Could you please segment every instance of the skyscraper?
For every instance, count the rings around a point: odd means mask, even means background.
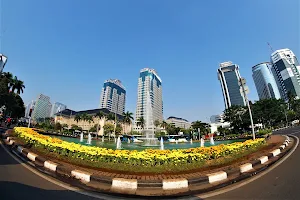
[[[271,66],[272,66],[270,62],[265,62],[256,65],[252,67],[252,75],[257,91],[260,100],[263,99],[274,98],[278,99],[282,97],[281,96],[276,82],[271,70]]]
[[[105,108],[109,110],[111,112],[116,113],[120,115],[122,115],[125,110],[126,91],[120,80],[116,79],[110,79],[105,81],[101,92],[100,99],[100,108]]]
[[[274,76],[278,86],[283,99],[288,100],[287,94],[290,92],[299,98],[300,98],[300,66],[298,61],[295,55],[291,50],[287,49],[279,49],[281,50],[277,50],[271,54],[272,70]]]
[[[140,71],[140,75],[138,81],[138,91],[137,104],[135,116],[135,123],[136,123],[138,119],[142,117],[146,120],[147,118],[147,111],[146,107],[147,103],[147,96],[148,92],[150,93],[150,97],[152,108],[152,118],[153,122],[156,120],[163,121],[163,110],[162,89],[162,82],[156,71],[153,69],[145,68],[141,70]]]
[[[245,106],[246,104],[241,88],[239,84],[239,81],[241,77],[239,71],[239,66],[229,61],[228,62],[224,62],[220,64],[220,68],[218,70],[218,78],[220,81],[224,99],[225,107],[226,109],[232,106],[233,105],[238,105]]]
[[[50,102],[50,97],[46,96],[42,94],[38,95],[32,115],[33,120],[38,121],[40,121],[45,118],[50,117],[50,113],[52,105]]]
[[[2,54],[0,54],[0,73],[2,73],[5,65],[7,61],[7,57]]]
[[[55,102],[52,106],[50,117],[54,117],[54,113],[55,114],[64,110],[68,107],[67,106],[61,103],[57,102]]]

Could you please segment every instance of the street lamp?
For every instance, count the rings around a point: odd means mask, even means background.
[[[254,140],[255,140],[255,136],[254,127],[253,121],[252,114],[249,102],[247,97],[247,93],[249,93],[248,87],[245,87],[246,83],[246,82],[245,78],[240,78],[239,83],[240,87],[241,86],[244,98],[246,102],[249,112],[249,113],[251,124],[253,139]]]

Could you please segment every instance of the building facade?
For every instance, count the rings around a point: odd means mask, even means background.
[[[149,117],[153,120],[153,122],[157,120],[161,122],[163,121],[163,109],[162,88],[162,82],[156,71],[153,69],[147,68],[143,68],[145,69],[140,70],[140,75],[138,81],[138,88],[137,103],[135,117],[135,125],[134,129],[137,131],[141,131],[141,128],[137,126],[137,121],[142,117],[146,120],[149,116],[147,117],[147,104],[147,94],[150,94],[150,98],[152,107],[151,111],[153,116]]]
[[[279,49],[281,50],[277,50],[271,54],[272,70],[274,76],[280,91],[283,100],[288,100],[288,92],[290,92],[296,96],[298,98],[300,98],[300,65],[294,53],[289,49]]]
[[[50,117],[50,113],[51,111],[52,105],[50,101],[50,97],[46,96],[47,95],[39,94],[35,102],[35,106],[33,110],[32,117],[33,120],[37,122],[39,122],[46,118]]]
[[[109,110],[111,112],[116,113],[122,115],[125,110],[126,91],[120,80],[116,79],[110,79],[105,81],[101,92],[100,101],[100,108],[105,108]]]
[[[281,98],[281,97],[277,84],[273,75],[271,69],[272,66],[270,62],[265,62],[256,65],[252,67],[252,75],[257,91],[260,100],[263,99],[267,99],[274,98],[278,99]]]
[[[191,127],[191,123],[187,120],[185,119],[172,116],[171,116],[165,121],[169,124],[171,124],[175,126],[176,127],[187,129],[189,129]]]
[[[212,115],[210,118],[211,123],[223,123],[224,121],[224,115],[222,114],[218,115]]]
[[[220,66],[218,70],[218,78],[220,81],[224,100],[225,106],[226,109],[232,106],[232,105],[236,105],[245,106],[246,104],[244,97],[242,93],[243,93],[239,84],[239,81],[241,78],[239,70],[239,66],[229,61],[228,62],[224,62],[220,64]]]
[[[0,73],[2,73],[4,68],[7,61],[7,57],[5,55],[1,54],[0,55]]]
[[[57,102],[56,102],[52,105],[50,117],[54,117],[55,114],[64,110],[67,109],[67,106],[61,103]]]
[[[86,131],[90,130],[93,127],[98,124],[99,126],[99,130],[98,135],[101,136],[104,134],[104,128],[103,128],[106,123],[109,123],[114,125],[114,120],[107,120],[104,118],[100,119],[98,118],[94,118],[94,117],[97,113],[102,112],[107,115],[112,112],[105,108],[101,109],[95,109],[89,110],[75,111],[68,109],[66,109],[60,112],[55,114],[55,123],[66,124],[67,124],[69,129],[73,126],[71,125],[76,125]],[[81,114],[86,114],[92,116],[93,116],[93,120],[89,123],[83,120],[75,121],[75,116],[78,115],[83,115]],[[126,124],[122,123],[121,126],[123,130],[122,129],[122,134],[126,134],[131,132],[132,126],[131,124]],[[118,121],[122,121],[123,117],[124,116],[116,114]]]
[[[31,101],[30,103],[26,105],[25,114],[26,115],[23,117],[29,118],[30,116],[29,117],[30,113],[30,109],[32,109],[33,110],[35,106],[36,101],[35,103],[35,101]]]

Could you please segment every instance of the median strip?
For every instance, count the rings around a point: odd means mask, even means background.
[[[225,170],[213,172],[202,176],[195,176],[188,178],[179,178],[175,176],[171,178],[163,178],[162,180],[152,179],[144,179],[130,178],[131,176],[125,176],[125,178],[118,178],[118,176],[114,178],[110,177],[108,173],[104,175],[98,175],[76,169],[71,169],[71,168],[44,158],[17,144],[11,137],[7,137],[6,140],[9,145],[16,144],[10,148],[16,148],[18,153],[13,152],[24,157],[26,157],[30,160],[33,161],[36,166],[40,166],[48,170],[48,173],[56,175],[62,175],[66,177],[74,177],[84,184],[91,187],[99,189],[104,188],[103,190],[113,192],[128,194],[140,194],[145,192],[145,195],[166,195],[179,194],[192,192],[207,191],[211,188],[214,188],[222,182],[221,186],[229,185],[237,180],[241,180],[260,172],[259,170],[265,168],[278,159],[273,157],[281,157],[290,149],[288,144],[292,141],[287,137],[283,144],[279,148],[272,151],[268,154],[260,157],[248,163],[246,163],[228,170],[229,168]],[[42,165],[38,165],[38,163],[42,163]]]

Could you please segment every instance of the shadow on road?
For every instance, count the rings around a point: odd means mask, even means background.
[[[201,199],[197,197],[182,197],[178,198],[172,197],[174,198],[160,197],[137,197],[121,195],[117,196],[113,195],[99,193],[100,198],[95,198],[91,197],[71,191],[63,189],[61,190],[51,190],[43,189],[27,185],[21,183],[6,181],[0,181],[0,185],[1,199],[28,199],[33,200],[37,199],[39,200],[41,199],[46,200],[61,199],[65,200],[70,199],[74,200],[78,199],[82,200],[91,199],[101,199],[106,200],[121,199],[167,199],[197,200]]]

